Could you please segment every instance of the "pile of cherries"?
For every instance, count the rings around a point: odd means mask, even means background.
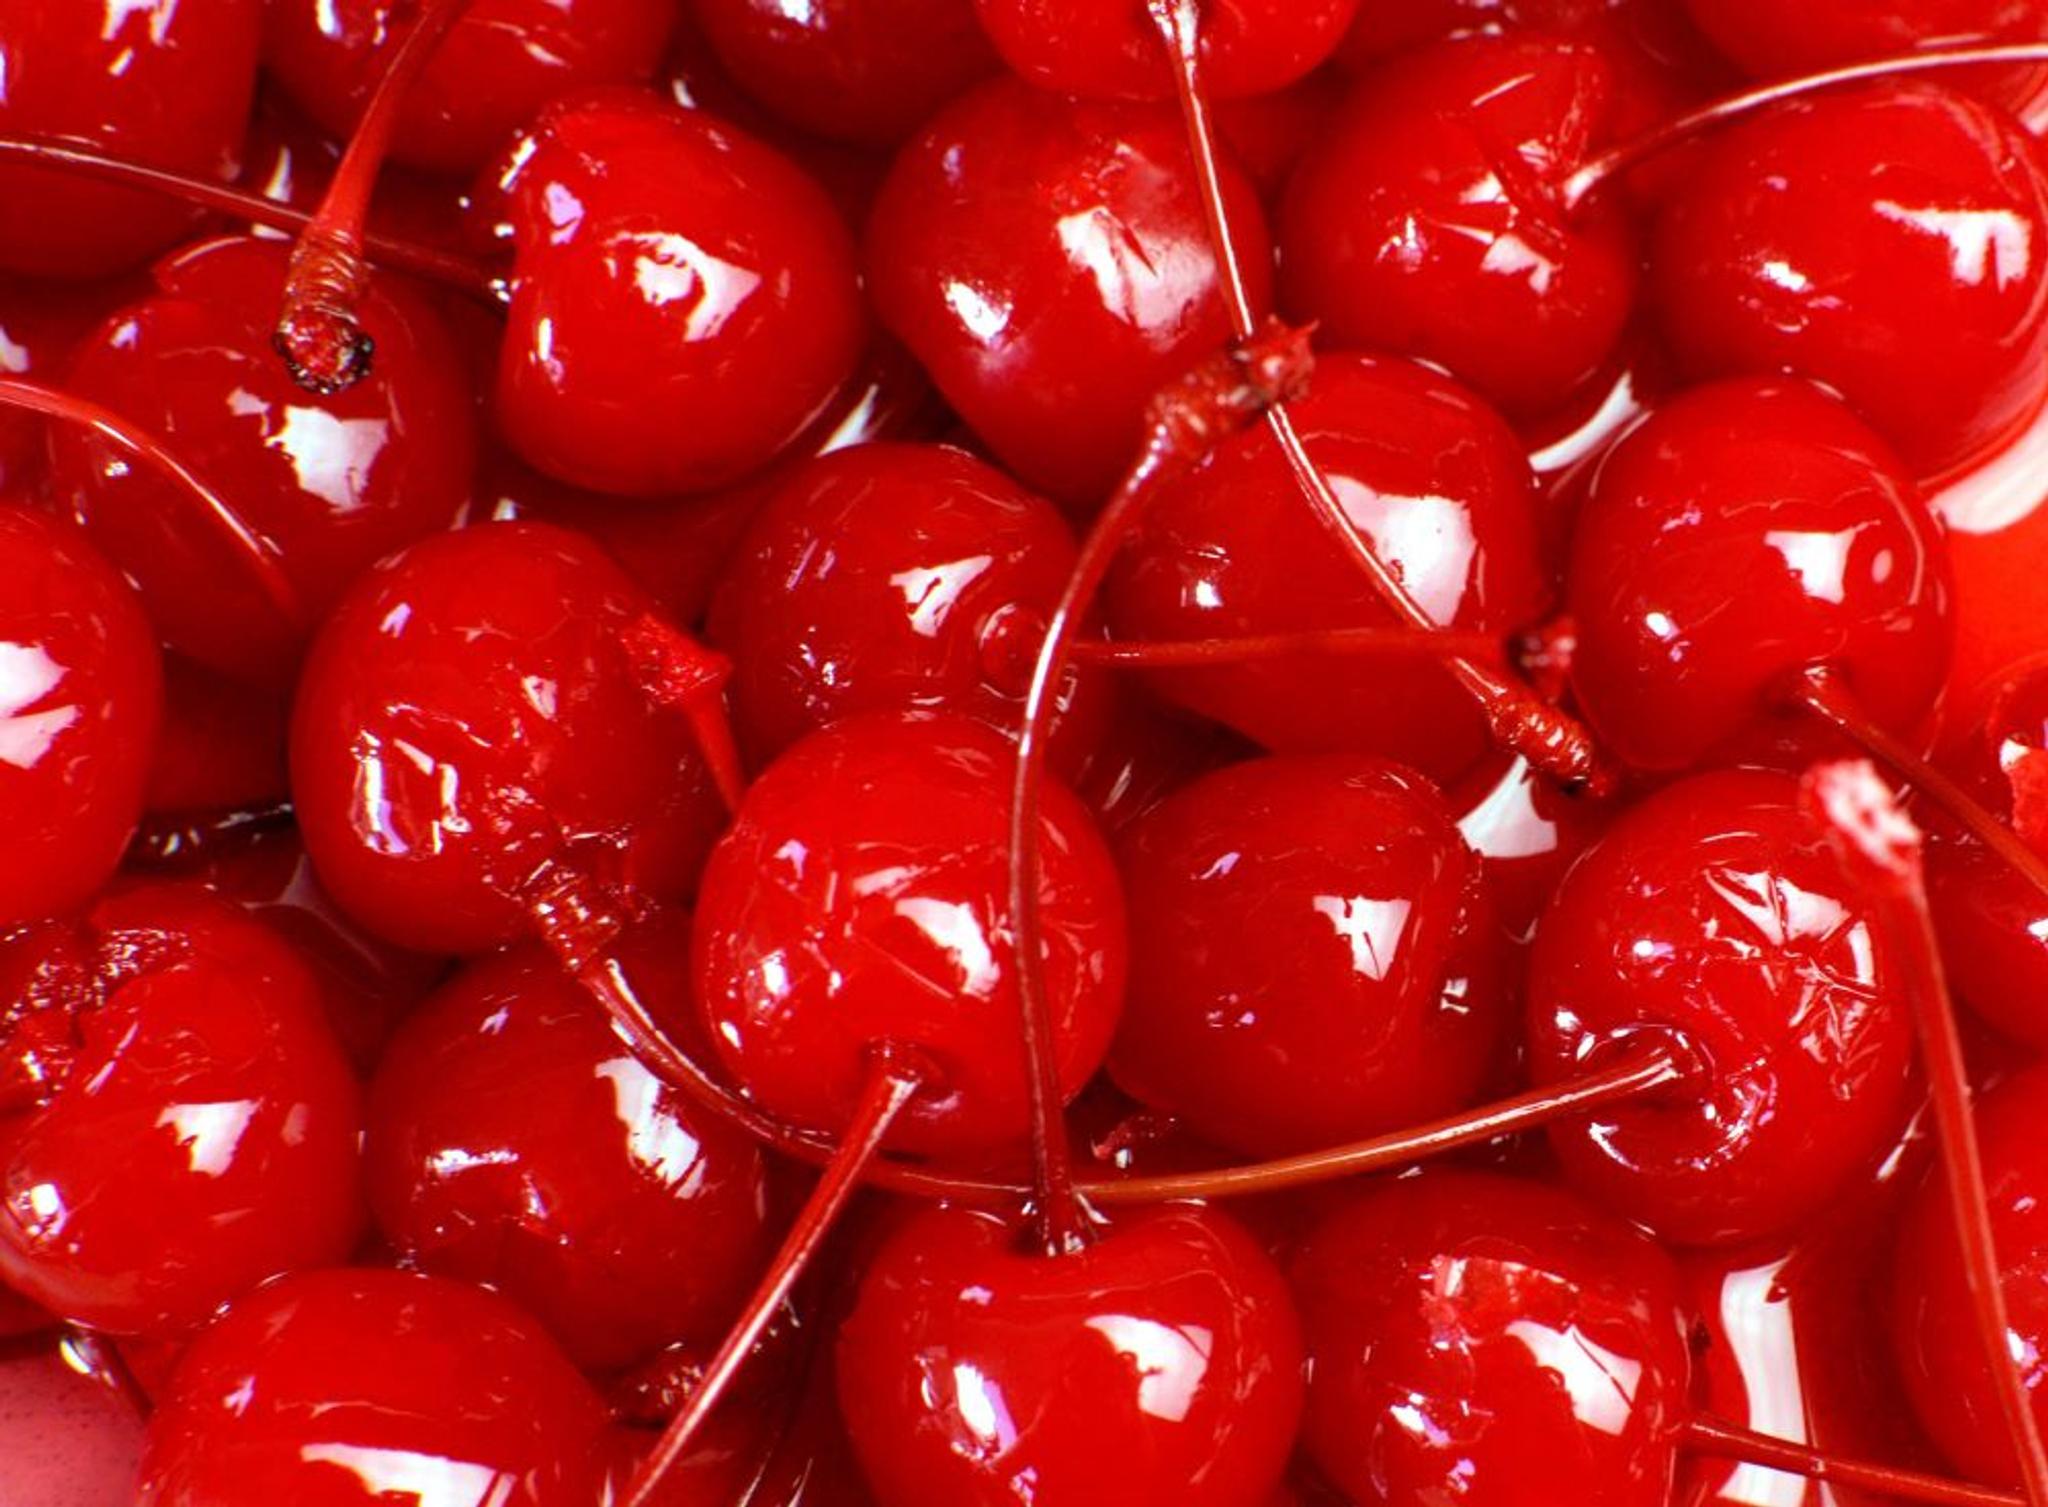
[[[2048,147],[2048,0],[12,0],[0,8],[0,1360],[59,1353],[147,1420],[136,1502],[151,1507],[1862,1507],[1901,1502],[2048,1505],[2048,959]]]

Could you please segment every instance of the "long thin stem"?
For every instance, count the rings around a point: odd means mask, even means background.
[[[1930,1086],[1941,1159],[1979,1334],[2031,1507],[2048,1507],[2048,1458],[2024,1376],[2010,1348],[2010,1326],[1990,1220],[1989,1197],[1973,1120],[1966,1062],[1926,901],[1921,835],[1870,763],[1847,761],[1817,766],[1804,781],[1803,798],[1827,828],[1832,845],[1873,898],[1912,1009]]]
[[[1115,641],[1080,639],[1072,647],[1076,663],[1135,669],[1198,667],[1318,656],[1411,655],[1438,657],[1502,658],[1503,644],[1486,634],[1446,629],[1420,630],[1396,627],[1317,630],[1196,640],[1160,641]]]
[[[2026,1499],[2014,1493],[1949,1480],[1877,1464],[1836,1459],[1806,1447],[1760,1434],[1719,1419],[1699,1415],[1688,1422],[1682,1444],[1691,1453],[1745,1462],[1805,1478],[1883,1494],[1895,1500],[1931,1504],[1935,1507],[2027,1507]]]

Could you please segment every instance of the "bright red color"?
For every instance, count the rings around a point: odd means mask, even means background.
[[[153,814],[231,811],[281,803],[287,799],[286,748],[290,701],[283,695],[229,679],[177,653],[164,655],[165,708],[146,793],[146,805]]]
[[[2048,5],[2039,0],[1810,0],[1794,7],[1775,6],[1771,0],[1682,0],[1693,21],[1721,52],[1756,77],[1765,78],[1812,73],[1844,64],[1934,48],[2048,40]]]

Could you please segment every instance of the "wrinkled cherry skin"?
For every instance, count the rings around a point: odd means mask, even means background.
[[[1284,1282],[1251,1238],[1223,1214],[1198,1207],[1170,1206],[1122,1219],[1081,1253],[1050,1259],[1026,1249],[1021,1226],[992,1214],[935,1208],[912,1215],[872,1260],[837,1342],[838,1396],[854,1446],[880,1507],[1003,1507],[1026,1500],[1047,1507],[1262,1507],[1281,1474],[1301,1412],[1301,1335]]]
[[[162,663],[154,635],[131,589],[73,527],[26,507],[0,502],[0,854],[0,927],[61,914],[85,903],[112,876],[140,815],[162,708]]]
[[[1700,775],[1663,789],[1619,818],[1566,876],[1538,929],[1529,972],[1528,1066],[1537,1083],[1567,1080],[1656,1041],[1673,1044],[1694,1065],[1690,1077],[1654,1098],[1551,1127],[1550,1141],[1574,1182],[1667,1240],[1683,1244],[1733,1243],[1789,1230],[1870,1171],[1896,1141],[1912,1105],[1914,1027],[1888,961],[1889,946],[1816,821],[1798,808],[1795,780],[1760,770]]]
[[[292,770],[298,820],[321,880],[347,914],[377,936],[420,951],[459,954],[487,951],[528,932],[524,888],[544,866],[557,862],[662,899],[686,893],[721,818],[687,720],[652,703],[618,637],[646,617],[647,600],[593,542],[549,525],[497,522],[430,539],[375,566],[336,609],[309,655],[294,716]]]
[[[385,1238],[409,1263],[432,1273],[487,1283],[539,1318],[573,1358],[588,1369],[609,1370],[631,1363],[680,1338],[712,1339],[737,1308],[768,1253],[769,1188],[764,1156],[743,1134],[661,1085],[622,1045],[597,1003],[536,943],[470,965],[408,1020],[390,1044],[371,1087],[365,1158],[372,1209]],[[656,944],[657,971],[633,956],[628,972],[644,992],[655,978],[672,993],[686,991],[687,926],[676,916],[663,923],[671,938]]]
[[[117,1334],[174,1335],[205,1322],[219,1306],[281,1272],[335,1264],[349,1257],[363,1224],[359,1152],[361,1097],[348,1064],[322,1016],[317,981],[289,945],[267,928],[196,889],[161,886],[127,890],[101,902],[86,918],[87,940],[98,947],[97,1000],[80,1001],[73,1017],[77,1057],[42,1108],[0,1123],[0,1273],[10,1285],[68,1319]]]
[[[867,236],[867,286],[880,319],[916,354],[951,405],[1014,475],[1069,504],[1099,502],[1135,456],[1150,395],[1231,336],[1184,128],[1170,107],[1076,103],[1004,78],[979,86],[940,113],[899,155],[875,205]],[[1262,311],[1269,298],[1272,268],[1264,218],[1251,185],[1227,160],[1221,166],[1223,189],[1254,302]]]
[[[1132,827],[1119,846],[1132,934],[1131,986],[1109,1066],[1119,1085],[1142,1102],[1173,1113],[1209,1142],[1254,1155],[1286,1154],[1353,1140],[1447,1114],[1472,1101],[1507,1032],[1510,1005],[1503,942],[1483,885],[1481,863],[1460,836],[1435,790],[1399,768],[1357,755],[1257,759],[1210,774],[1178,792]]]
[[[1029,1120],[1008,888],[1008,801],[1016,754],[1006,737],[978,722],[953,714],[877,715],[838,722],[793,747],[758,777],[705,869],[695,919],[696,982],[709,1037],[737,1077],[766,1108],[808,1125],[833,1130],[846,1122],[870,1072],[871,1048],[889,1041],[918,1048],[937,1074],[899,1119],[890,1143],[922,1153],[959,1156],[1020,1142]],[[1113,861],[1083,808],[1062,786],[1048,784],[1041,821],[1046,983],[1060,1083],[1070,1098],[1099,1066],[1114,1029],[1125,980],[1125,916]]]
[[[1548,581],[1538,552],[1532,479],[1523,451],[1506,424],[1478,398],[1439,373],[1401,359],[1342,353],[1320,357],[1312,390],[1291,409],[1310,454],[1328,473],[1351,518],[1435,622],[1504,635],[1538,619],[1548,604]],[[1269,431],[1260,425],[1220,445],[1198,470],[1166,491],[1138,525],[1107,586],[1107,616],[1118,639],[1185,639],[1390,624],[1393,618],[1310,509]],[[1398,760],[1442,781],[1466,771],[1490,745],[1482,715],[1440,664],[1421,655],[1299,658],[1151,673],[1150,680],[1171,700],[1228,724],[1274,751],[1365,751]]]
[[[368,565],[406,543],[453,525],[467,501],[475,464],[474,405],[445,329],[419,297],[387,277],[373,280],[359,304],[365,329],[377,345],[372,376],[336,396],[315,397],[290,379],[271,344],[289,252],[281,243],[234,237],[183,250],[157,267],[154,292],[110,316],[76,353],[65,386],[143,426],[224,496],[251,531],[275,543],[282,568],[315,623]],[[177,485],[91,430],[68,424],[52,427],[52,485],[108,555],[138,582],[152,620],[170,645],[227,674],[277,688],[288,686],[304,642],[287,628],[242,557]]]
[[[725,69],[739,86],[783,121],[829,137],[883,146],[900,141],[949,100],[1000,66],[975,12],[974,0],[836,0],[792,6],[773,0],[696,0],[695,17]]]
[[[1473,1507],[1666,1507],[1687,1406],[1688,1357],[1680,1326],[1678,1281],[1668,1259],[1649,1239],[1554,1188],[1485,1173],[1433,1170],[1419,1177],[1367,1185],[1327,1216],[1309,1236],[1288,1269],[1311,1352],[1304,1442],[1311,1459],[1360,1507],[1455,1501]]]
[[[1526,34],[1453,40],[1403,57],[1361,80],[1290,182],[1279,229],[1283,302],[1292,318],[1314,322],[1330,342],[1402,353],[1439,363],[1518,420],[1556,411],[1610,365],[1632,307],[1637,254],[1626,216],[1603,206],[1572,212],[1563,203],[1563,182],[1610,134],[1611,67],[1594,45]]]
[[[444,37],[407,96],[393,141],[392,158],[407,165],[443,172],[471,172],[480,167],[553,98],[591,87],[648,82],[660,64],[676,16],[673,0],[475,0]],[[266,7],[263,60],[272,78],[332,137],[347,138],[415,20],[398,0],[277,0]]]
[[[182,0],[176,4],[37,3],[10,4],[0,22],[0,133],[41,137],[91,146],[136,161],[226,182],[233,181],[256,80],[262,0]],[[170,198],[102,185],[70,173],[0,165],[0,270],[86,281],[137,266],[187,233],[197,216]]]
[[[798,466],[781,484],[725,564],[707,627],[708,638],[734,660],[731,700],[737,737],[752,763],[765,763],[805,734],[849,714],[891,710],[949,710],[967,713],[1005,730],[1017,726],[1034,656],[1076,558],[1071,528],[1056,509],[967,453],[937,445],[869,444],[834,452]],[[1105,711],[1106,685],[1092,679],[1070,693],[1061,726],[1070,751],[1092,741]]]
[[[137,1507],[370,1507],[407,1498],[513,1507],[588,1507],[599,1498],[607,1416],[601,1400],[534,1322],[504,1300],[464,1283],[390,1270],[334,1270],[291,1277],[244,1299],[185,1353],[149,1425]]]
[[[800,435],[852,375],[861,353],[863,318],[850,239],[825,193],[786,157],[730,125],[636,91],[614,90],[558,101],[519,137],[495,177],[486,209],[502,211],[517,251],[496,386],[497,417],[504,439],[531,465],[566,482],[620,495],[654,496],[726,485],[767,462]]]
[[[975,0],[983,25],[1008,65],[1025,80],[1050,91],[1106,100],[1165,100],[1174,97],[1174,81],[1167,48],[1144,0]],[[1215,99],[1231,99],[1269,93],[1302,78],[1331,56],[1351,25],[1361,0],[1205,0],[1200,7],[1199,53],[1204,86]]]
[[[1635,769],[1673,771],[1728,757],[1810,749],[1816,729],[1810,719],[1773,716],[1774,704],[1801,670],[1822,665],[1840,676],[1862,713],[1908,740],[1918,735],[1944,685],[1953,641],[1952,584],[1941,533],[1890,448],[1832,395],[1798,380],[1752,377],[1696,388],[1653,412],[1603,457],[1578,516],[1567,571],[1567,608],[1578,628],[1570,683],[1603,748]]]
[[[1732,128],[1705,147],[1656,222],[1650,263],[1650,291],[1660,325],[1681,362],[1696,378],[1784,369],[1828,383],[1889,440],[1920,479],[1950,476],[1995,448],[2038,411],[2048,324],[2048,181],[2032,138],[2003,111],[1928,81],[1898,81],[1812,96]]]

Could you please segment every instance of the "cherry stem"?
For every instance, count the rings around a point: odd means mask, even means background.
[[[1683,1438],[1684,1447],[1695,1454],[1740,1461],[1810,1479],[1878,1493],[1897,1500],[1931,1504],[1935,1507],[2027,1507],[2026,1499],[2009,1492],[1949,1480],[1877,1464],[1836,1459],[1800,1445],[1766,1436],[1713,1417],[1697,1416],[1688,1421]]]
[[[1199,0],[1146,0],[1151,16],[1167,47],[1228,316],[1239,341],[1250,338],[1256,318],[1222,192],[1212,118],[1201,74]],[[1565,786],[1605,794],[1618,783],[1583,726],[1511,675],[1465,656],[1452,656],[1447,669],[1479,707],[1495,740]],[[1284,403],[1271,406],[1265,417],[1292,475],[1331,537],[1364,575],[1389,611],[1416,630],[1441,629],[1353,521],[1326,475],[1310,455]]]
[[[1914,1015],[1930,1085],[1943,1169],[1980,1336],[2031,1507],[2048,1507],[2048,1457],[2031,1404],[2027,1382],[2011,1350],[2009,1322],[1991,1226],[1988,1193],[1972,1115],[1967,1067],[1926,899],[1921,834],[1870,762],[1843,761],[1816,766],[1801,784],[1804,804],[1826,825],[1832,846],[1875,902],[1880,923],[1888,934]]]
[[[138,1419],[147,1421],[155,1409],[153,1401],[113,1342],[94,1332],[72,1325],[65,1328],[56,1340],[60,1355],[72,1369],[96,1382],[129,1406]]]
[[[633,1478],[626,1495],[626,1507],[648,1507],[668,1473],[684,1455],[796,1283],[816,1255],[861,1182],[863,1172],[875,1158],[886,1134],[926,1081],[922,1071],[884,1046],[876,1049],[863,1092],[840,1147],[810,1195],[766,1274],[701,1378]]]
[[[89,428],[165,476],[197,503],[215,531],[232,547],[279,616],[298,634],[311,627],[310,619],[274,545],[251,529],[226,500],[179,459],[161,439],[114,412],[88,400],[19,378],[0,377],[0,405],[70,422]]]
[[[725,698],[725,689],[733,674],[732,661],[653,613],[645,613],[618,632],[618,639],[630,658],[639,683],[657,704],[679,711],[689,723],[728,813],[736,812],[747,786]]]
[[[1205,666],[1318,656],[1391,655],[1457,656],[1501,659],[1502,644],[1483,633],[1444,629],[1420,630],[1396,627],[1334,629],[1182,641],[1112,641],[1080,639],[1073,646],[1073,659],[1079,663],[1112,667],[1146,669]]]
[[[168,197],[279,232],[299,233],[313,220],[311,214],[242,189],[113,156],[82,145],[0,136],[0,160],[60,171]],[[402,239],[373,233],[364,237],[364,252],[373,262],[462,290],[485,302],[499,303],[499,281],[495,273],[481,263]]]
[[[1840,676],[1822,666],[1802,672],[1788,690],[1788,701],[1817,715],[1877,760],[1895,770],[1906,783],[1938,804],[2044,896],[2048,896],[2048,862],[1970,793],[1926,759],[1873,722],[1863,711]]]
[[[400,40],[321,201],[294,247],[274,343],[295,381],[313,393],[331,395],[350,388],[370,373],[375,344],[361,326],[356,309],[366,281],[366,222],[378,174],[387,155],[407,95],[446,34],[466,10],[470,0],[419,0],[419,13],[410,31]]]
[[[1565,180],[1561,199],[1567,212],[1577,210],[1591,194],[1613,178],[1706,131],[1778,104],[1856,82],[1965,66],[2048,62],[2048,43],[2025,43],[1931,50],[1856,63],[1772,83],[1726,97],[1676,117],[1592,159]]]

